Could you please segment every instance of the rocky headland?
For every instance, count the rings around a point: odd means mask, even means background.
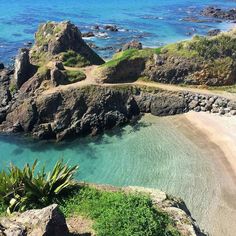
[[[123,47],[120,52],[116,53],[111,60],[106,62],[89,47],[82,38],[82,34],[76,26],[69,22],[49,22],[40,26],[35,36],[35,42],[31,49],[21,49],[16,59],[14,71],[2,68],[0,74],[1,89],[0,128],[2,132],[17,132],[28,133],[40,139],[52,139],[61,140],[78,136],[90,134],[94,135],[108,129],[136,120],[142,113],[149,113],[160,116],[184,113],[190,110],[217,113],[221,115],[236,115],[236,102],[231,98],[217,95],[204,90],[199,93],[194,92],[189,89],[178,90],[174,88],[166,89],[156,86],[154,82],[159,82],[167,84],[176,84],[210,86],[219,86],[234,85],[236,81],[235,60],[236,31],[232,31],[206,37],[195,36],[192,40],[180,42],[155,49],[143,48],[139,42],[133,41]],[[137,81],[143,81],[141,86]],[[153,86],[149,84],[153,81]]]

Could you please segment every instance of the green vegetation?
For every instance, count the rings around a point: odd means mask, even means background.
[[[71,216],[75,216],[79,214],[94,220],[94,228],[98,236],[120,235],[121,236],[125,235],[129,236],[134,235],[141,236],[145,235],[146,236],[176,236],[180,235],[176,229],[174,229],[172,222],[168,216],[155,208],[150,198],[146,195],[125,193],[120,191],[114,192],[104,191],[84,186],[79,192],[75,193],[68,199],[64,203],[61,208],[64,213],[67,217]]]
[[[147,58],[151,57],[154,53],[159,54],[161,53],[161,48],[157,48],[155,49],[144,49],[140,50],[136,49],[129,49],[115,54],[112,59],[101,66],[102,67],[113,67],[117,66],[120,62],[128,60],[131,60],[139,58]]]
[[[62,30],[59,25],[56,25],[52,22],[48,22],[45,24],[40,25],[39,29],[36,34],[35,37],[37,45],[40,46],[46,45],[53,37],[55,38],[58,33]],[[46,35],[44,34],[45,32],[46,34]]]
[[[191,40],[184,41],[177,43],[168,45],[163,48],[162,52],[167,52],[167,53],[181,56],[186,57],[198,57],[203,58],[207,60],[213,60],[219,58],[225,57],[229,57],[235,59],[236,57],[236,31],[232,31],[230,32],[226,32],[213,37],[198,36],[194,36]]]
[[[22,170],[16,166],[12,164],[8,170],[2,170],[0,173],[0,204],[1,206],[0,211],[7,208],[7,212],[10,213],[14,211],[23,211],[27,209],[44,207],[52,203],[57,202],[63,197],[69,194],[69,190],[75,186],[75,182],[73,180],[73,176],[78,168],[79,166],[69,167],[61,161],[57,162],[52,171],[47,174],[44,167],[36,173],[36,169],[37,161],[35,161],[33,165],[26,164]]]
[[[48,73],[50,73],[50,69],[46,66],[45,65],[40,67],[39,67],[37,71],[37,73],[38,73],[40,77],[44,77],[47,76]]]
[[[162,53],[166,53],[187,58],[190,58],[198,56],[198,55],[197,51],[189,49],[189,41],[182,41],[182,42],[171,44],[168,45],[164,47],[163,46]]]
[[[51,172],[46,173],[44,168],[36,172],[37,160],[31,167],[27,163],[22,170],[12,164],[8,170],[2,170],[0,173],[0,215],[4,215],[6,212],[11,213],[14,211],[23,211],[27,209],[44,207],[52,203],[58,203],[66,217],[76,217],[78,214],[90,219],[94,222],[93,227],[97,236],[124,236],[142,235],[151,236],[180,236],[180,234],[176,229],[173,222],[168,215],[157,208],[148,195],[137,193],[130,193],[119,190],[115,191],[101,190],[74,182],[73,177],[79,166],[69,167],[61,161],[58,161]]]
[[[85,58],[79,54],[78,54],[75,52],[71,50],[68,51],[64,53],[62,53],[62,60],[64,65],[70,67],[84,67],[90,65],[90,62]]]
[[[12,95],[13,94],[17,91],[16,83],[15,83],[11,81],[9,89]]]
[[[235,85],[227,86],[220,86],[208,87],[209,90],[222,91],[228,92],[231,93],[236,93],[236,83]]]
[[[73,83],[81,81],[87,78],[86,77],[86,76],[82,71],[78,70],[75,71],[71,70],[66,70],[67,78],[70,83]]]

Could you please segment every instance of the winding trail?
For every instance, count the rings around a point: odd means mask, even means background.
[[[73,84],[63,85],[56,87],[51,88],[43,92],[43,94],[49,94],[53,93],[57,91],[64,91],[68,89],[72,89],[86,86],[90,85],[105,86],[109,87],[108,86],[112,87],[126,85],[146,86],[147,87],[154,88],[171,91],[188,91],[190,92],[211,95],[221,96],[227,98],[227,99],[236,100],[236,93],[230,93],[225,91],[217,90],[211,90],[198,88],[194,88],[186,86],[185,87],[177,85],[171,84],[166,84],[154,82],[150,81],[150,82],[138,80],[134,82],[120,83],[103,83],[99,82],[99,78],[97,78],[93,72],[98,66],[92,65],[94,66],[80,67],[65,67],[66,70],[74,71],[78,71],[79,70],[84,72],[86,76],[85,80],[74,83]],[[51,61],[50,63],[46,66],[51,67],[52,63]]]

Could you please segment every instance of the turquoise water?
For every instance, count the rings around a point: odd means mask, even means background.
[[[120,130],[116,130],[94,138],[86,138],[80,139],[67,143],[59,144],[44,142],[34,142],[17,137],[11,137],[1,136],[0,143],[0,166],[8,166],[10,161],[22,167],[26,162],[32,163],[36,158],[40,161],[40,165],[46,164],[47,169],[52,167],[59,158],[63,158],[71,164],[79,164],[80,168],[76,179],[96,183],[111,184],[117,186],[126,186],[131,185],[158,188],[185,199],[193,214],[200,221],[206,222],[209,211],[217,196],[218,186],[216,173],[206,150],[202,150],[189,138],[184,135],[178,127],[178,122],[169,117],[165,118],[159,118],[151,116],[147,116],[134,126],[127,126]]]
[[[1,0],[0,5],[0,61],[9,62],[11,57],[15,55],[18,49],[23,46],[25,42],[33,40],[33,35],[37,28],[39,23],[51,20],[59,21],[67,19],[75,23],[83,31],[89,31],[94,24],[116,24],[121,30],[117,33],[108,33],[105,38],[98,37],[88,40],[95,43],[101,47],[111,46],[118,48],[124,43],[133,39],[137,39],[147,46],[159,46],[171,42],[191,37],[192,33],[205,34],[209,29],[218,28],[225,29],[230,26],[226,23],[213,23],[215,22],[197,23],[187,22],[181,21],[182,18],[190,16],[199,16],[199,12],[204,6],[213,5],[228,7],[235,7],[234,1],[212,0],[201,0],[197,1],[191,0],[150,0],[142,1],[132,0],[128,1],[124,0],[105,0],[101,1],[89,0],[40,0],[36,1],[30,0],[9,0],[5,1]],[[110,57],[114,50],[109,51],[98,51],[98,53],[104,57]]]

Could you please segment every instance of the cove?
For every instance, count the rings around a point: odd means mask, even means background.
[[[126,186],[131,185],[158,188],[176,196],[182,197],[187,204],[193,215],[199,222],[201,227],[207,227],[211,213],[215,203],[220,200],[218,198],[220,188],[217,174],[218,172],[210,157],[209,152],[194,141],[194,136],[199,135],[190,127],[183,123],[182,116],[157,118],[150,115],[145,115],[137,124],[125,126],[121,129],[111,131],[96,137],[81,138],[71,142],[63,143],[39,142],[34,141],[15,136],[0,136],[0,165],[3,169],[12,162],[19,166],[23,166],[26,163],[33,163],[35,159],[39,160],[40,165],[44,165],[48,168],[52,167],[58,159],[62,158],[70,164],[79,164],[80,168],[77,177],[78,181],[83,181],[102,184],[109,184],[117,186]],[[192,136],[188,134],[191,130]]]

